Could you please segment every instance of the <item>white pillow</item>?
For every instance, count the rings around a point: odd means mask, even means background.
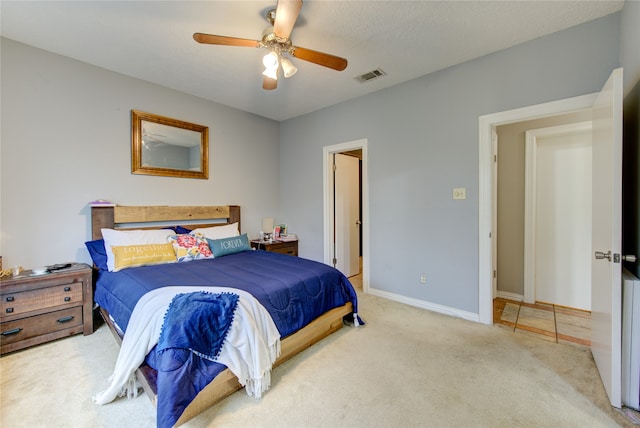
[[[195,229],[190,232],[193,235],[199,235],[209,239],[221,239],[233,237],[240,235],[238,227],[238,222],[222,226],[216,226],[205,228],[199,228]]]
[[[125,246],[151,244],[165,244],[169,241],[166,239],[176,233],[171,229],[151,230],[121,230],[107,229],[103,228],[101,230],[107,256],[107,266],[109,271],[113,271],[115,266],[115,257],[111,247],[114,246]]]

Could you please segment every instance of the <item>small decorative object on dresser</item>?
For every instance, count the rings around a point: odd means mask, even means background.
[[[258,250],[264,250],[266,251],[287,254],[294,256],[298,256],[298,240],[286,241],[270,240],[272,241],[251,240],[251,247]]]
[[[92,270],[87,264],[68,264],[47,266],[45,271],[38,273],[29,270],[23,271],[19,276],[0,278],[0,355],[72,335],[81,333],[88,335],[93,333],[93,295]]]

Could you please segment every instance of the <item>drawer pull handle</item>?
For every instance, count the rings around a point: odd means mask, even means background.
[[[15,329],[8,330],[1,333],[2,336],[8,336],[16,334],[23,330],[21,329],[23,328],[13,328]]]
[[[67,317],[63,317],[57,320],[57,322],[61,323],[65,323],[73,320],[74,318],[74,316],[65,316]]]
[[[14,312],[14,308],[7,308],[6,311],[6,313],[12,313]]]
[[[71,291],[71,287],[68,286],[64,288],[64,291],[67,292]]]
[[[67,302],[71,301],[71,297],[68,297],[68,296],[64,298],[64,301]]]
[[[8,296],[10,297],[6,297],[6,301],[9,302],[13,302],[14,300],[14,296]]]

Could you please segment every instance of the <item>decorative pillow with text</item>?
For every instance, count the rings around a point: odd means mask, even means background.
[[[239,236],[215,240],[207,239],[209,246],[215,257],[219,257],[244,251],[251,250],[247,234],[244,234]]]
[[[118,230],[103,228],[101,230],[107,257],[107,267],[109,271],[113,271],[115,264],[115,257],[112,249],[116,246],[144,245],[147,244],[166,244],[168,237],[176,233],[170,229],[144,230],[140,229],[132,230]]]
[[[118,246],[112,246],[111,248],[114,255],[114,272],[127,268],[167,263],[173,263],[177,261],[173,247],[171,243],[165,243],[163,244],[149,244]]]

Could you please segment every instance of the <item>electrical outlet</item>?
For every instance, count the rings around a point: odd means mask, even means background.
[[[466,188],[454,188],[453,191],[453,199],[456,200],[462,200],[466,199]]]
[[[424,284],[426,284],[427,280],[427,276],[426,273],[422,273],[420,277],[420,282]]]

